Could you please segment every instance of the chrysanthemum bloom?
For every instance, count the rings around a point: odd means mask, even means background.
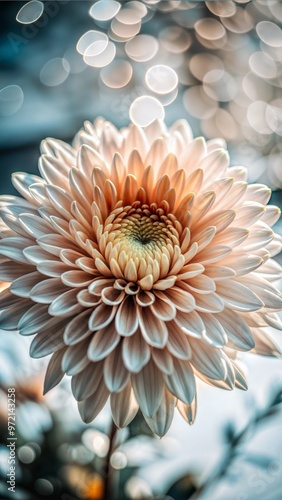
[[[264,185],[247,185],[245,168],[229,166],[229,158],[222,140],[193,139],[188,123],[179,120],[169,131],[163,123],[156,122],[144,130],[133,125],[120,131],[100,118],[93,125],[87,122],[71,146],[49,138],[43,142],[39,168],[42,177],[21,173],[13,175],[13,183],[23,197],[5,196],[1,198],[1,274],[2,284],[0,327],[8,330],[17,329],[24,335],[37,334],[31,343],[30,356],[39,357],[53,353],[46,373],[45,392],[55,386],[66,373],[72,376],[72,390],[84,421],[89,422],[100,412],[109,397],[114,420],[120,428],[131,422],[139,406],[150,427],[161,436],[168,430],[176,404],[186,420],[192,423],[196,409],[196,378],[225,389],[246,388],[246,381],[235,360],[236,352],[252,350],[257,354],[276,355],[280,352],[265,330],[268,325],[279,329],[282,325],[276,312],[282,308],[282,296],[272,283],[281,275],[281,268],[271,257],[280,251],[281,239],[270,228],[279,217],[279,208],[267,205],[271,191]]]

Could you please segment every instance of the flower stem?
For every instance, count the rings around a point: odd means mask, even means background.
[[[105,459],[105,464],[104,475],[105,473],[103,496],[102,495],[102,500],[113,500],[116,496],[114,491],[113,490],[113,486],[112,481],[113,471],[110,463],[110,459],[112,454],[114,450],[114,443],[116,434],[118,429],[114,422],[112,420],[109,436],[109,447],[108,452]]]

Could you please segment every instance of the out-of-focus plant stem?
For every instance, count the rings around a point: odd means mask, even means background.
[[[114,445],[116,435],[118,428],[112,420],[109,436],[109,447],[108,452],[105,459],[104,476],[104,484],[102,500],[114,500],[116,497],[113,487],[113,470],[110,462],[111,456],[114,450]]]

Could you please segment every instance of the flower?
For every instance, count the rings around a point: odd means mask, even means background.
[[[196,378],[225,389],[246,388],[245,377],[236,363],[236,351],[252,351],[258,354],[277,356],[280,351],[265,331],[269,325],[280,330],[282,326],[276,311],[281,310],[282,296],[273,283],[281,274],[281,268],[271,257],[281,250],[281,238],[270,229],[280,216],[279,208],[267,205],[271,192],[265,185],[247,185],[244,167],[229,167],[229,158],[223,140],[193,139],[189,124],[181,119],[168,130],[163,122],[155,122],[144,130],[134,125],[120,131],[101,118],[93,124],[88,122],[75,138],[73,146],[51,139],[43,141],[39,169],[42,177],[21,173],[13,174],[13,184],[23,197],[1,196],[1,208],[0,277],[2,281],[0,328],[8,330],[18,329],[22,335],[36,334],[30,346],[30,356],[40,357],[52,354],[46,373],[45,392],[59,383],[65,373],[72,376],[72,388],[82,419],[89,423],[101,411],[109,396],[114,421],[120,427],[126,426],[134,417],[139,407],[152,430],[159,435],[165,434],[172,422],[175,405],[190,424],[196,413]]]

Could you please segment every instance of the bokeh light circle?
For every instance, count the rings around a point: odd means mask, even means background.
[[[70,72],[70,66],[67,60],[63,58],[55,58],[48,61],[42,68],[40,74],[40,81],[45,85],[50,87],[54,87],[59,85],[63,83],[67,78]]]
[[[114,60],[107,66],[102,69],[100,75],[103,82],[106,86],[110,88],[117,89],[124,87],[129,83],[131,79],[133,74],[133,70],[131,65],[128,61],[122,60]]]
[[[41,16],[44,10],[44,6],[43,2],[35,0],[32,0],[21,7],[21,8],[17,14],[16,19],[19,23],[24,24],[30,24],[36,22]]]
[[[148,69],[145,75],[145,81],[148,88],[154,92],[161,94],[166,94],[173,91],[177,87],[178,83],[178,78],[177,74],[173,69],[168,66],[159,64],[152,67]]]
[[[10,85],[5,87],[0,90],[0,116],[9,116],[14,114],[19,111],[23,103],[24,99],[24,94],[20,86],[16,85]]]
[[[156,54],[158,50],[159,46],[158,40],[154,37],[150,35],[142,34],[136,36],[130,40],[125,44],[125,50],[127,55],[133,60],[140,62],[144,62],[149,60],[153,58]]]
[[[164,109],[160,101],[155,98],[151,96],[140,96],[134,100],[130,107],[129,114],[131,121],[137,125],[144,127],[148,126],[154,121],[158,119],[163,120],[165,115]]]

